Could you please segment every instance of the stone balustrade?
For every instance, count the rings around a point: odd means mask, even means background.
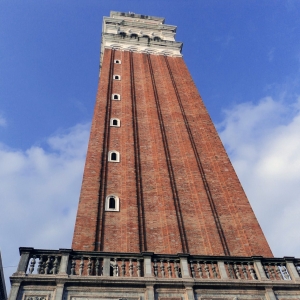
[[[53,275],[62,275],[71,278],[76,278],[88,276],[117,277],[135,278],[144,277],[152,277],[156,280],[179,279],[191,278],[197,281],[206,280],[236,280],[259,281],[300,281],[300,259],[296,259],[292,257],[276,258],[250,257],[203,256],[195,256],[186,254],[170,255],[160,255],[149,252],[141,253],[118,253],[75,251],[70,249],[50,250],[40,250],[32,248],[20,248],[21,257],[17,271],[14,275],[38,276]]]

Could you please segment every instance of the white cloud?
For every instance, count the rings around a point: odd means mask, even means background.
[[[33,146],[25,151],[10,149],[0,144],[0,193],[1,197],[0,224],[1,231],[0,242],[4,266],[16,266],[19,260],[18,247],[23,246],[48,249],[70,248],[78,202],[89,132],[89,124],[74,126],[67,132],[54,135],[47,140],[47,147]],[[15,271],[16,267],[11,268],[5,268],[7,289],[9,289],[8,277]]]
[[[0,245],[5,266],[16,266],[19,260],[18,247],[23,246],[48,249],[69,248],[71,244],[84,163],[89,132],[89,125],[77,125],[67,132],[55,134],[47,140],[47,147],[33,146],[25,151],[9,149],[6,145],[0,145],[0,191],[1,199],[0,222],[1,231],[0,240]],[[276,101],[270,97],[266,97],[257,104],[249,103],[240,104],[225,112],[225,118],[223,123],[219,125],[219,131],[261,225],[276,256],[300,256],[300,241],[299,237],[300,213],[299,197],[300,193],[300,123],[299,100],[288,106],[281,101]],[[5,269],[7,286],[9,290],[8,276],[14,272],[16,267]]]
[[[236,106],[230,110],[225,112],[225,120],[219,126],[220,135],[229,153],[234,166],[272,249],[275,256],[300,256],[300,241],[299,237],[300,217],[300,125],[299,97],[293,104],[289,105],[281,101],[275,101],[271,96],[260,100],[258,104],[246,103]]]

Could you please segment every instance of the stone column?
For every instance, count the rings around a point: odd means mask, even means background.
[[[31,247],[30,248],[20,247],[19,249],[21,257],[19,262],[17,270],[17,274],[25,274],[27,269],[30,257],[31,252],[35,249]]]
[[[296,269],[296,268],[293,261],[294,261],[295,258],[293,257],[284,257],[285,261],[286,261],[286,265],[288,272],[290,276],[293,281],[298,282],[300,281],[300,277],[297,270]]]
[[[58,283],[56,287],[55,293],[55,297],[54,300],[61,300],[63,299],[64,285],[63,283]]]
[[[144,277],[153,277],[152,270],[151,258],[154,253],[152,252],[144,252],[142,253],[144,260]]]
[[[261,260],[262,257],[260,256],[255,256],[257,257],[252,257],[253,259],[255,271],[258,278],[258,280],[269,280],[266,276],[265,272],[262,265]]]
[[[187,300],[195,300],[193,288],[193,285],[188,284],[188,286],[186,283],[185,287],[186,291]]]
[[[11,287],[10,293],[9,295],[8,300],[16,300],[18,295],[20,285],[19,281],[18,283],[13,283]]]
[[[59,249],[59,251],[61,254],[61,258],[59,270],[59,275],[67,275],[69,259],[70,254],[72,251],[72,249]]]
[[[187,259],[189,255],[187,254],[186,254],[181,253],[177,255],[180,257],[180,264],[181,268],[182,278],[189,278],[191,277],[189,272],[188,261]]]
[[[221,278],[222,279],[228,279],[228,277],[225,266],[224,261],[218,261],[218,267]]]
[[[105,257],[103,260],[103,276],[110,276],[110,257]]]
[[[147,285],[149,284],[146,284],[146,300],[153,300],[155,299],[154,292],[154,286],[151,284]]]
[[[265,291],[266,289],[266,294],[265,294],[267,299],[270,300],[277,300],[272,288],[266,288]]]

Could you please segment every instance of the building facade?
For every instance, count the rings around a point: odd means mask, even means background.
[[[6,288],[4,276],[3,269],[1,253],[0,251],[0,300],[6,300],[7,298]]]
[[[104,17],[100,61],[100,76],[72,245],[72,249],[48,250],[38,250],[31,248],[20,248],[21,257],[17,272],[11,277],[12,287],[10,300],[91,299],[158,299],[167,300],[234,299],[298,299],[300,295],[299,260],[291,257],[274,258],[262,231],[201,98],[181,55],[182,43],[175,41],[176,27],[164,24],[165,19],[129,13],[111,12],[110,17]]]

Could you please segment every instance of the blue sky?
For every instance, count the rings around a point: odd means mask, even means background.
[[[31,246],[37,248],[61,248],[70,246],[80,186],[89,127],[93,112],[99,69],[99,56],[102,18],[109,15],[110,10],[131,12],[166,17],[166,24],[178,25],[176,40],[184,42],[183,55],[203,99],[227,149],[273,251],[276,256],[300,256],[299,228],[300,162],[300,36],[300,1],[216,1],[212,0],[200,1],[108,1],[96,0],[34,1],[0,0],[0,183],[0,245],[5,266],[17,265],[19,246]],[[15,268],[5,268],[6,274],[11,274]],[[279,233],[285,235],[278,240]]]

